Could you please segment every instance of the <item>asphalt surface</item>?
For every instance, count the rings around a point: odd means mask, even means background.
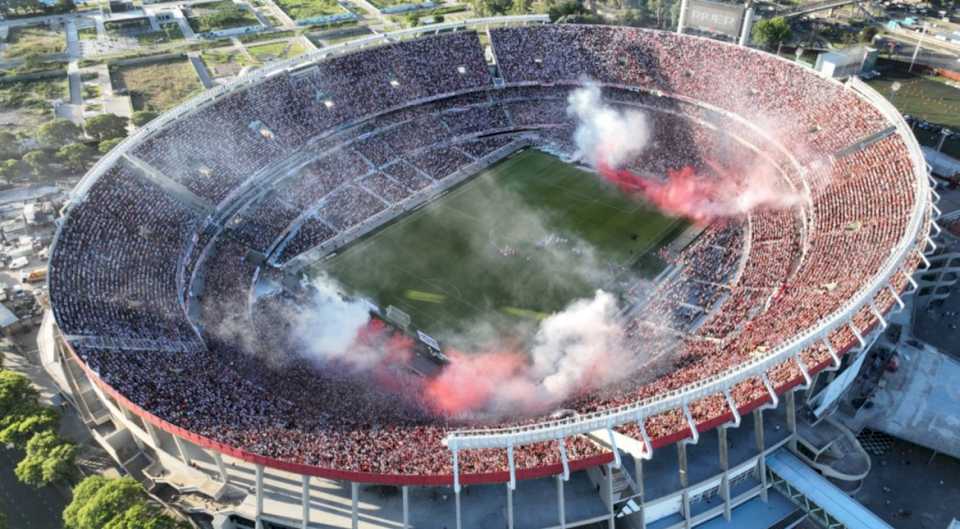
[[[947,527],[955,516],[960,516],[960,461],[919,446],[894,438],[891,448],[882,456],[872,456],[873,466],[861,490],[853,497],[897,529],[942,529]]]
[[[62,529],[62,512],[66,505],[66,499],[60,491],[53,487],[45,487],[38,489],[20,483],[14,473],[14,469],[20,458],[20,454],[0,447],[0,510],[6,514],[8,529]]]

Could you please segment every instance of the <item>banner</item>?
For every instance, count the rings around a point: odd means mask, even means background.
[[[701,31],[727,35],[736,40],[739,36],[745,10],[743,5],[721,3],[704,0],[688,0],[687,12],[684,26]]]

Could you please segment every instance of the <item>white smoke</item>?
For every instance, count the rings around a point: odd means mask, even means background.
[[[588,80],[583,87],[573,91],[568,98],[567,114],[578,119],[573,138],[580,158],[598,169],[600,176],[633,194],[642,193],[645,199],[665,212],[701,223],[724,217],[741,217],[759,208],[782,209],[798,206],[808,200],[803,191],[791,188],[777,167],[761,156],[734,156],[735,151],[722,153],[732,167],[721,167],[712,160],[702,158],[701,163],[712,168],[714,174],[696,172],[692,166],[675,166],[665,175],[654,176],[638,174],[628,169],[621,169],[625,163],[637,159],[651,140],[651,130],[645,114],[634,110],[620,111],[602,100],[600,87]],[[774,133],[767,131],[767,137],[777,137]],[[755,126],[763,121],[754,119]]]
[[[611,167],[616,167],[637,157],[647,145],[650,139],[650,130],[646,115],[642,112],[635,110],[620,111],[603,102],[600,88],[595,82],[587,82],[586,86],[573,91],[568,97],[567,115],[577,119],[578,124],[574,134],[574,141],[577,147],[577,156],[593,166],[603,163]]]
[[[383,352],[372,348],[355,346],[357,335],[370,321],[369,308],[364,302],[347,298],[335,281],[323,274],[311,279],[310,284],[316,289],[313,297],[299,312],[293,315],[292,329],[300,354],[321,364],[337,361],[358,369],[369,369],[376,365],[383,357]]]
[[[618,316],[619,308],[615,296],[599,289],[593,297],[576,300],[565,309],[546,318],[539,325],[529,354],[512,350],[454,355],[450,364],[426,385],[425,398],[432,408],[450,415],[480,417],[521,413],[538,413],[547,411],[580,393],[598,389],[632,376],[650,355],[628,346],[622,324]]]
[[[618,307],[615,297],[611,294],[598,289],[593,298],[577,300],[564,310],[545,319],[540,325],[531,354],[532,359],[531,374],[535,379],[541,380],[544,389],[554,401],[562,400],[586,384],[593,386],[606,385],[630,372],[631,358],[625,352],[623,340],[623,327],[616,317]]]

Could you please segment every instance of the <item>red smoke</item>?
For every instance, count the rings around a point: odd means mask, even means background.
[[[688,218],[698,223],[707,223],[714,219],[723,208],[721,202],[724,192],[733,192],[732,186],[727,180],[699,176],[692,167],[687,166],[680,169],[667,171],[667,178],[661,181],[640,176],[627,169],[616,169],[601,161],[598,165],[599,174],[608,181],[618,186],[624,193],[642,196],[661,210],[674,215]]]
[[[602,178],[616,185],[627,194],[640,195],[663,211],[690,219],[699,224],[706,224],[716,219],[746,215],[756,208],[780,209],[796,206],[804,200],[802,194],[788,187],[771,164],[749,162],[735,170],[728,170],[708,160],[704,161],[710,168],[710,174],[698,173],[691,165],[668,171],[665,179],[643,177],[629,170],[611,166],[603,156],[598,156],[597,169]]]
[[[494,399],[497,391],[509,391],[512,395],[517,388],[511,388],[508,381],[519,379],[528,366],[527,359],[521,354],[505,352],[493,352],[474,355],[451,351],[448,355],[451,361],[438,376],[428,381],[423,395],[427,404],[435,411],[447,415],[458,415],[466,412],[484,408]],[[521,388],[526,392],[533,388]]]

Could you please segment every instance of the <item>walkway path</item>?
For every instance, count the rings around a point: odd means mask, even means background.
[[[273,13],[275,17],[281,21],[284,28],[293,29],[297,27],[296,22],[272,0],[265,0],[265,3],[268,9]]]
[[[208,89],[217,85],[211,77],[205,64],[200,57],[199,52],[189,52],[188,56],[203,86]]]
[[[79,35],[75,21],[72,19],[65,22],[65,30],[67,42],[67,54],[71,59],[75,59],[81,57],[81,49]]]
[[[198,38],[190,25],[184,12],[182,9],[173,10],[174,17],[186,40],[196,40]]]
[[[78,61],[75,59],[69,62],[67,72],[68,70],[68,76],[70,96],[70,104],[79,105],[83,104],[82,87],[82,79],[80,74]]]

